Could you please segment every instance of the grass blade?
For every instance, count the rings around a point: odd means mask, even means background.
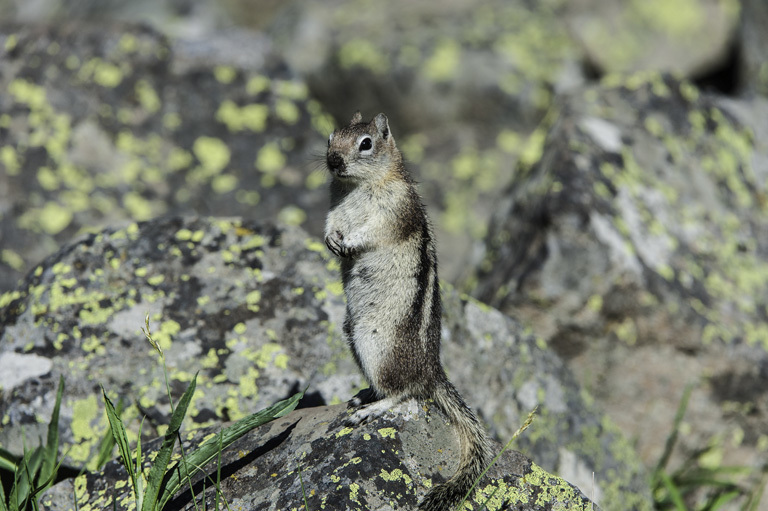
[[[42,462],[43,452],[43,447],[39,446],[34,449],[27,452],[21,461],[19,478],[11,497],[15,503],[19,506],[19,509],[24,509],[29,500],[30,495],[34,487],[34,480]]]
[[[688,511],[682,496],[679,490],[668,474],[664,471],[660,471],[658,475],[667,491],[671,500],[677,511]]]
[[[8,471],[14,473],[16,472],[19,460],[19,457],[4,449],[0,446],[0,469]]]
[[[509,449],[515,439],[519,437],[533,422],[538,409],[537,405],[528,415],[524,422],[500,451],[491,461],[489,464],[481,473],[455,509],[458,510],[464,509],[464,504],[470,496],[481,479],[502,455],[505,451]],[[484,507],[490,498],[485,500]]]
[[[300,481],[301,489],[303,497],[305,511],[309,511],[308,501],[304,484],[301,467],[301,463],[299,461],[298,466],[298,473]]]
[[[223,437],[221,431],[217,436],[219,440],[218,446],[217,461],[217,476],[215,486],[217,490],[215,497],[215,504],[214,509],[219,510],[220,506],[219,502],[220,498],[221,471],[221,453],[223,449],[222,441]]]
[[[112,403],[102,385],[102,392],[105,403],[105,408],[113,437],[118,447],[119,452],[125,467],[133,484],[134,494],[137,499],[139,498],[136,476],[132,462],[132,458],[126,433],[125,428]]]
[[[6,497],[5,493],[4,486],[0,480],[0,511],[8,511],[8,508],[6,502]]]
[[[764,491],[764,490],[768,484],[768,472],[757,482],[756,491],[751,495],[749,500],[745,508],[748,511],[757,511],[757,506],[760,505]],[[764,466],[763,471],[768,470],[768,466]]]
[[[99,450],[95,466],[96,470],[100,470],[111,458],[112,451],[116,443],[115,438],[108,429],[104,434],[99,446]],[[122,415],[124,404],[122,397],[118,401],[116,412],[116,414],[119,418]]]
[[[36,490],[41,491],[47,488],[51,483],[57,472],[58,462],[59,433],[58,429],[59,415],[63,392],[65,386],[63,376],[60,376],[58,388],[54,407],[47,432],[47,442],[43,452],[44,457],[40,472],[38,477]]]
[[[255,428],[287,414],[295,409],[304,392],[302,391],[265,409],[244,418],[222,431],[220,440],[218,436],[210,439],[204,443],[187,457],[187,462],[192,468],[188,476],[191,477],[198,472],[222,450],[230,445],[245,434]],[[168,473],[162,496],[158,503],[161,510],[174,494],[180,490],[182,485],[180,471],[177,466]]]
[[[693,390],[694,384],[688,384],[685,388],[674,419],[672,431],[666,440],[664,450],[655,470],[658,473],[653,475],[655,476],[665,469],[676,444],[679,433],[680,426],[685,415],[692,390]]]
[[[37,498],[38,495],[43,492],[52,485],[55,479],[63,460],[59,460],[53,468],[51,473],[48,478],[39,482],[37,486],[31,494],[31,499],[34,509],[37,510],[38,509]],[[68,455],[69,451],[68,449],[64,456]]]
[[[154,510],[163,489],[165,477],[179,431],[188,407],[196,387],[196,383],[197,373],[196,373],[180,400],[173,413],[161,447],[154,461],[148,478],[146,495],[143,504],[142,511],[150,511]],[[158,508],[162,508],[161,504]]]
[[[719,495],[717,497],[712,503],[709,509],[716,510],[720,509],[724,509],[726,504],[731,501],[741,496],[743,494],[738,490],[732,490]]]

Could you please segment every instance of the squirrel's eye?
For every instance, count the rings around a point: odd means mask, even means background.
[[[359,151],[366,151],[372,149],[372,141],[370,137],[365,137],[360,143],[359,147]]]

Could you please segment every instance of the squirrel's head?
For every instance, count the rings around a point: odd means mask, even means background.
[[[335,131],[329,136],[326,160],[328,169],[335,178],[353,181],[378,180],[394,170],[402,167],[402,158],[390,131],[387,118],[383,113],[379,113],[374,119],[367,123],[362,121],[362,116],[358,110],[352,118],[350,124]]]

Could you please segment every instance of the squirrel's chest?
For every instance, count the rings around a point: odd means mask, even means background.
[[[347,193],[339,197],[332,206],[329,212],[330,216],[335,217],[336,222],[348,226],[364,224],[382,214],[382,208],[380,198],[364,189],[358,188]]]

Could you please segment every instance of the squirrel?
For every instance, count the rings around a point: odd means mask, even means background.
[[[326,163],[332,178],[330,189],[330,207],[325,226],[325,244],[340,260],[343,287],[348,302],[343,329],[355,361],[370,385],[351,400],[349,406],[356,409],[346,422],[351,426],[370,421],[394,406],[409,399],[432,400],[448,418],[460,437],[460,462],[456,474],[446,482],[432,488],[418,506],[423,511],[449,510],[460,503],[490,460],[490,444],[484,428],[447,377],[440,360],[442,310],[435,245],[426,211],[390,130],[387,118],[382,112],[367,124],[357,111],[348,126],[335,130],[328,139]]]

